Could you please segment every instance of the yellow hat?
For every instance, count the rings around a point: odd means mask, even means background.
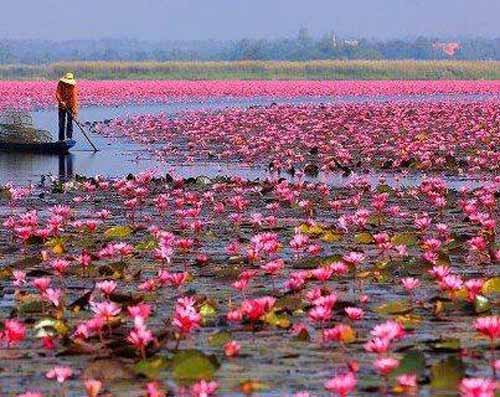
[[[71,85],[76,85],[76,81],[74,78],[74,77],[73,73],[66,73],[65,76],[60,79],[61,82]]]

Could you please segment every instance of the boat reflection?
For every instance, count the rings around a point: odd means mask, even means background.
[[[0,185],[9,182],[21,183],[25,184],[30,183],[36,184],[42,181],[48,176],[64,179],[71,178],[75,172],[75,158],[74,154],[49,155],[28,153],[10,153],[0,152]]]

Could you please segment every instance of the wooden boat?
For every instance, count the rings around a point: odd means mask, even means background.
[[[46,154],[63,154],[68,153],[71,148],[76,145],[76,140],[70,140],[50,142],[38,143],[24,143],[4,142],[0,142],[0,151],[9,152],[24,152]]]

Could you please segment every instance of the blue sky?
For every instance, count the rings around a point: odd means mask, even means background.
[[[307,27],[315,36],[333,30],[342,35],[383,38],[402,37],[413,37],[419,35],[500,37],[500,0],[3,0],[0,15],[0,37],[58,39],[115,37],[126,37],[151,40],[160,39],[234,39],[245,37],[268,37],[289,36],[295,34],[300,27]]]

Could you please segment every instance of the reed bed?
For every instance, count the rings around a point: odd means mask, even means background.
[[[383,60],[379,61],[365,60],[320,60],[301,62],[254,61],[220,62],[109,62],[105,61],[93,62],[64,62],[45,65],[0,65],[0,79],[7,80],[51,80],[57,78],[66,71],[72,71],[81,79],[110,80],[126,79],[199,80],[369,80],[500,80],[500,61],[419,61],[409,60],[395,61]]]

